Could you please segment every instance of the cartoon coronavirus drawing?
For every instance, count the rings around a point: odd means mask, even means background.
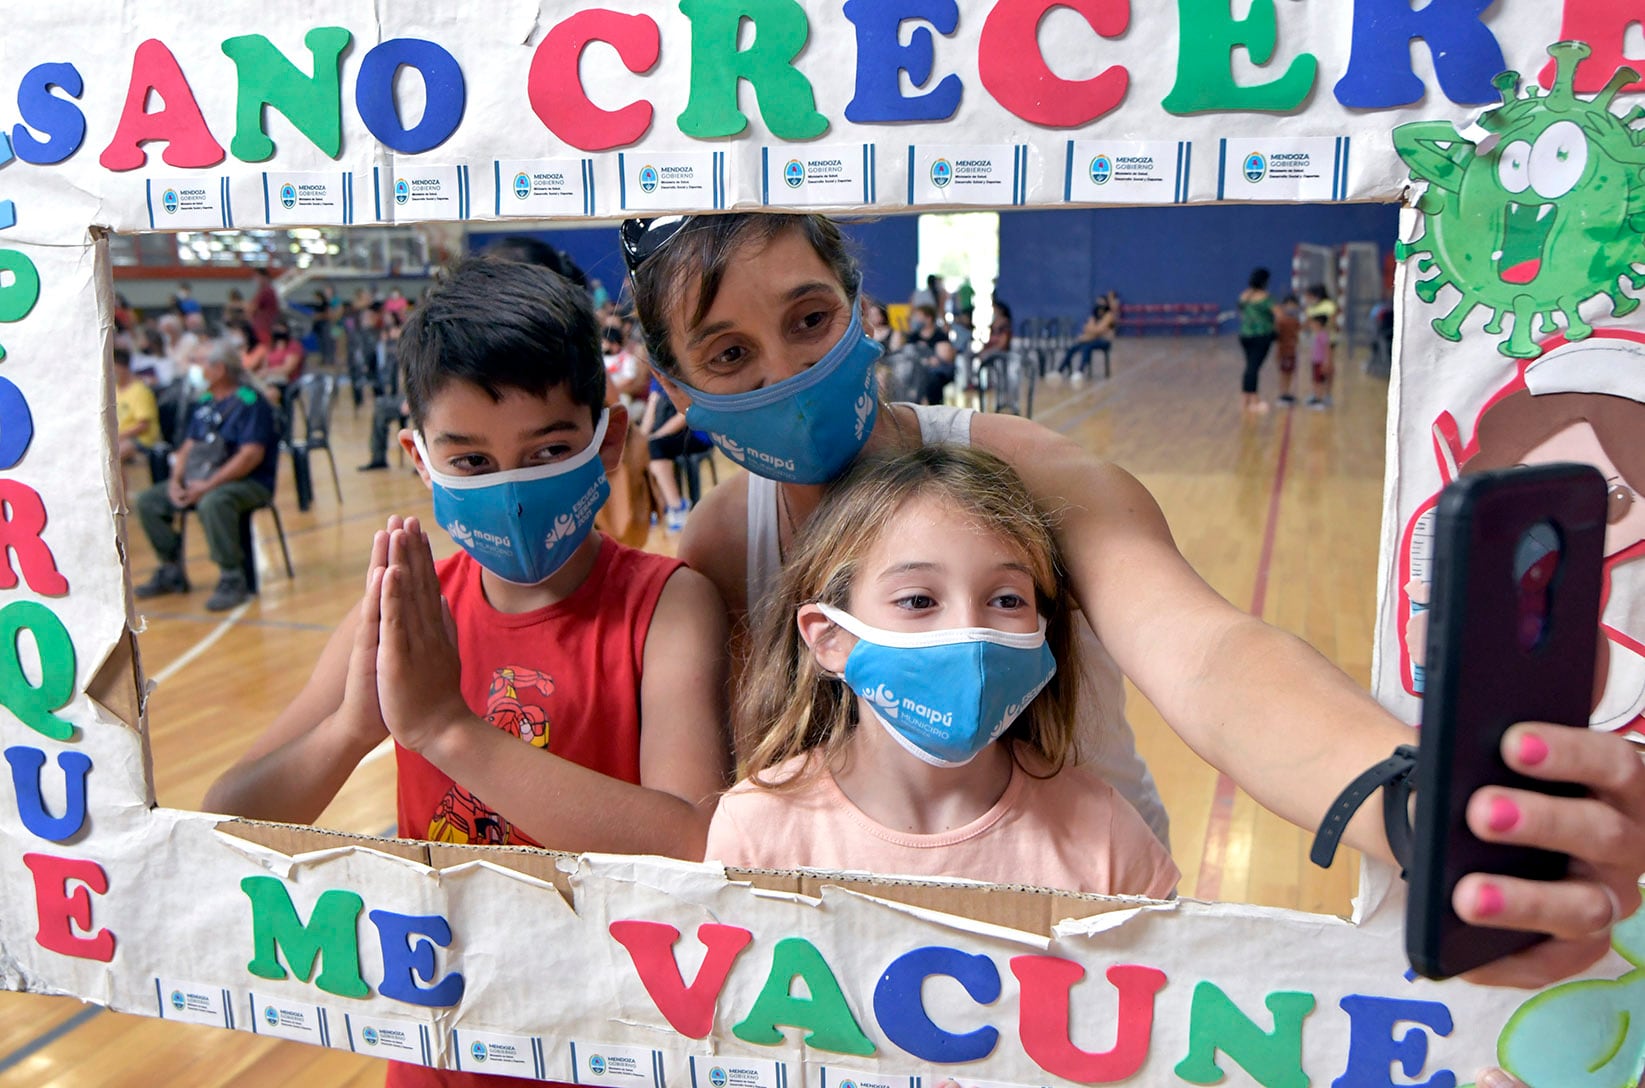
[[[1492,310],[1485,332],[1500,336],[1511,321],[1501,353],[1518,359],[1538,355],[1535,339],[1558,331],[1562,317],[1565,337],[1580,341],[1593,331],[1578,311],[1585,301],[1607,296],[1615,316],[1625,315],[1640,305],[1625,289],[1645,289],[1645,134],[1633,126],[1645,116],[1645,106],[1620,116],[1610,111],[1619,90],[1641,78],[1633,69],[1619,68],[1598,96],[1581,100],[1573,90],[1574,69],[1591,51],[1585,43],[1567,41],[1549,47],[1559,75],[1546,93],[1532,87],[1521,94],[1519,73],[1503,73],[1495,81],[1504,101],[1478,118],[1479,139],[1471,139],[1446,120],[1401,125],[1393,133],[1395,147],[1416,180],[1428,186],[1415,204],[1424,217],[1420,235],[1395,247],[1400,260],[1416,257],[1419,274],[1434,274],[1414,284],[1417,295],[1431,305],[1448,286],[1462,296],[1433,326],[1444,339],[1460,341],[1465,320],[1480,306]]]

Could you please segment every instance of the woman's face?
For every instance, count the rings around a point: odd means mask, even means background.
[[[1630,503],[1617,503],[1619,509],[1625,505],[1626,513],[1617,521],[1607,523],[1604,546],[1604,555],[1611,556],[1645,540],[1645,497],[1639,493],[1640,482],[1624,480],[1620,470],[1607,454],[1592,425],[1586,422],[1579,422],[1565,428],[1524,454],[1520,463],[1575,462],[1593,465],[1605,477],[1607,488],[1614,492],[1619,488],[1626,489],[1631,499]]]
[[[798,229],[786,231],[767,242],[749,241],[730,259],[713,304],[698,324],[689,324],[698,307],[699,289],[694,283],[685,291],[670,317],[671,344],[684,384],[711,394],[746,393],[790,378],[819,361],[842,336],[851,320],[851,303],[835,275]]]

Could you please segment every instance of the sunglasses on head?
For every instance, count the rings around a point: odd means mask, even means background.
[[[619,230],[620,242],[628,271],[632,276],[690,220],[692,216],[666,216],[647,219],[632,218],[624,221]]]

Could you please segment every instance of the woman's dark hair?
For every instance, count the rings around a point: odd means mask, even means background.
[[[548,268],[489,256],[462,258],[425,294],[406,322],[397,350],[406,374],[406,394],[414,427],[421,427],[431,400],[451,381],[465,381],[482,389],[496,402],[510,389],[541,397],[557,386],[565,386],[573,403],[589,408],[597,418],[605,403],[606,377],[595,320],[587,292]]]
[[[1265,290],[1270,282],[1271,274],[1267,268],[1258,268],[1252,271],[1248,283],[1249,288],[1255,290]]]
[[[848,296],[855,300],[861,285],[861,272],[836,222],[822,215],[743,213],[726,215],[693,217],[643,264],[633,277],[634,307],[645,333],[647,347],[654,365],[671,374],[679,370],[669,344],[669,318],[691,283],[698,284],[699,292],[694,313],[689,316],[689,325],[699,324],[712,306],[734,254],[745,245],[764,245],[791,229],[801,232],[818,256],[829,266]]]

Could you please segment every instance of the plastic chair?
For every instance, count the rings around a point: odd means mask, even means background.
[[[677,484],[680,490],[689,500],[693,507],[699,503],[701,493],[700,470],[705,462],[708,466],[710,475],[714,484],[718,486],[717,466],[714,459],[714,447],[710,444],[707,448],[680,455],[674,458],[675,475]]]
[[[294,571],[279,511],[271,496],[269,502],[241,513],[239,519],[239,534],[244,560],[242,569],[249,589],[255,595],[259,585],[252,518],[258,511],[267,510],[273,518],[288,578],[294,578]],[[194,512],[194,507],[186,507],[179,512],[179,565],[183,565],[186,549],[186,533],[189,514]]]
[[[288,388],[287,396],[294,409],[292,416],[295,427],[295,408],[301,407],[303,419],[303,438],[289,442],[295,471],[301,475],[308,475],[309,455],[315,450],[323,451],[327,455],[338,503],[343,502],[335,456],[329,445],[329,423],[336,390],[336,377],[330,374],[315,373],[302,376]]]

